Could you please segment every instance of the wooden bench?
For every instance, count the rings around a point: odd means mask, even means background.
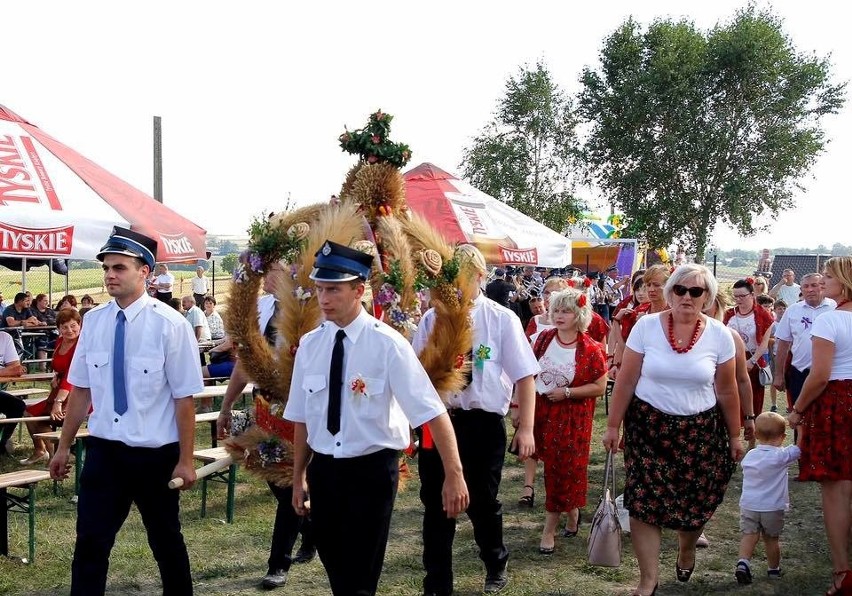
[[[206,517],[207,492],[208,482],[215,482],[227,484],[226,510],[226,519],[227,523],[233,523],[234,509],[234,500],[237,463],[232,463],[228,468],[211,474],[201,479],[202,500],[201,503],[201,518]],[[227,451],[222,447],[218,447],[208,449],[198,450],[194,451],[193,457],[204,464],[208,464],[228,457]]]
[[[219,414],[218,410],[214,412],[196,413],[195,419],[196,423],[207,422],[210,424],[211,436],[211,448],[217,448],[217,421]]]
[[[19,512],[28,514],[29,543],[29,559],[24,562],[30,562],[34,561],[35,549],[35,487],[38,482],[50,479],[50,473],[46,470],[39,470],[27,469],[8,473],[0,474],[0,500],[3,504],[5,510],[0,516],[0,555],[8,557],[8,512]],[[27,495],[16,495],[8,492],[8,488],[27,488]]]
[[[5,391],[7,394],[24,399],[33,398],[36,396],[45,396],[50,394],[50,390],[46,389],[31,387],[32,388],[10,389]]]

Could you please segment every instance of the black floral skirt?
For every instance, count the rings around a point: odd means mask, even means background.
[[[715,407],[695,415],[683,416],[666,414],[634,396],[625,418],[625,459],[626,477],[624,503],[631,516],[649,524],[670,529],[692,531],[702,528],[722,502],[729,481],[737,465],[731,456],[727,429],[720,409]]]

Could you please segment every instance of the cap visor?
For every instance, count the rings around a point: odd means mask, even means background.
[[[320,268],[314,268],[309,276],[309,278],[315,281],[340,282],[346,282],[350,281],[361,280],[360,276],[348,272],[344,272],[330,269]]]

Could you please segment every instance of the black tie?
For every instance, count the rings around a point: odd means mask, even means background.
[[[271,347],[275,347],[277,336],[277,329],[275,325],[279,308],[279,301],[275,299],[274,304],[273,313],[264,330],[263,335],[267,342]]]
[[[332,435],[336,435],[340,429],[341,405],[341,396],[343,381],[343,373],[344,347],[343,340],[346,336],[345,331],[341,329],[337,331],[335,338],[335,343],[332,354],[329,377],[329,399],[327,425],[327,429]]]

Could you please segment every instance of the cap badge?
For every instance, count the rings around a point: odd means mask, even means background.
[[[321,251],[324,256],[327,256],[331,254],[332,250],[331,246],[327,243],[322,247],[322,251]]]

